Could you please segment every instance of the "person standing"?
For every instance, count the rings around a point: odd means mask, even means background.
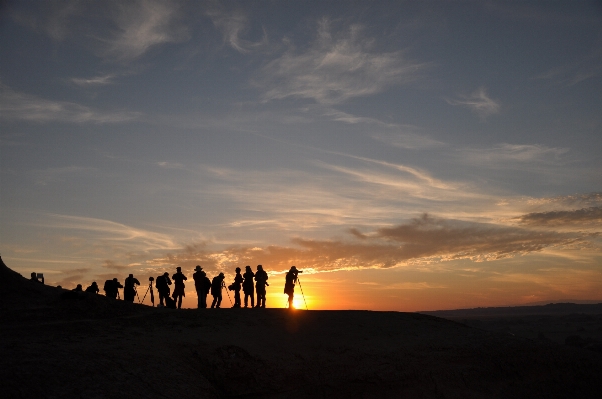
[[[208,292],[208,288],[206,283],[207,277],[206,279],[206,274],[202,269],[201,265],[197,265],[195,269],[193,276],[194,281],[198,299],[198,309],[207,307],[206,303],[206,299]]]
[[[136,290],[135,285],[140,285],[140,282],[135,278],[134,278],[133,274],[129,274],[129,276],[125,279],[124,286],[124,301],[132,302],[133,304],[136,293]]]
[[[176,273],[172,277],[174,284],[174,289],[172,297],[177,303],[177,309],[181,309],[182,300],[185,295],[185,286],[184,282],[187,278],[181,271],[181,267],[176,267]]]
[[[203,308],[207,308],[207,297],[211,290],[212,284],[211,282],[204,271],[201,271],[203,289],[202,293],[203,293],[202,297],[201,306]]]
[[[242,284],[244,293],[244,307],[247,308],[248,306],[248,299],[250,296],[251,302],[251,308],[255,307],[254,306],[254,285],[253,281],[254,275],[250,266],[245,266],[245,272],[243,276],[244,280]]]
[[[164,300],[169,297],[170,293],[170,287],[169,287],[172,283],[169,277],[169,273],[165,272],[164,274],[156,278],[155,286],[159,294],[160,303],[158,307],[163,307],[167,304],[164,304]]]
[[[219,275],[213,278],[211,285],[211,293],[213,297],[211,308],[220,308],[221,303],[222,299],[222,290],[224,283],[224,279],[225,277],[223,273],[220,273]]]
[[[267,283],[268,277],[267,273],[264,271],[262,265],[257,265],[257,272],[255,273],[256,287],[257,299],[257,303],[256,307],[266,308],[265,307],[266,286],[270,285]]]
[[[238,267],[235,269],[236,273],[234,281],[232,285],[233,289],[235,292],[234,297],[235,295],[235,302],[233,308],[241,308],[241,295],[240,297],[241,286],[244,280],[241,274],[241,269],[242,268]]]
[[[289,309],[293,309],[294,307],[293,303],[294,295],[294,289],[297,279],[298,273],[302,273],[302,271],[298,271],[293,265],[287,273],[285,278],[286,280],[285,284],[284,293],[288,295],[288,299]]]

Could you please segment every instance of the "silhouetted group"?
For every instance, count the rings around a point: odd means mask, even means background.
[[[199,309],[208,307],[207,296],[210,292],[213,298],[210,308],[221,308],[223,289],[234,291],[234,301],[233,308],[242,308],[241,289],[244,295],[244,308],[248,308],[250,303],[250,308],[266,308],[266,290],[269,278],[262,265],[258,265],[255,273],[250,266],[245,266],[245,273],[241,275],[241,268],[237,266],[233,283],[226,287],[224,273],[220,273],[211,280],[207,276],[202,267],[197,264],[193,277],[198,299],[197,305]],[[176,308],[181,309],[183,297],[185,297],[185,282],[188,278],[182,272],[181,267],[176,267],[176,273],[170,277],[168,271],[156,278],[155,287],[159,294],[159,302],[158,307]],[[137,296],[140,303],[146,296],[141,301],[136,288],[141,282],[130,273],[122,285],[117,278],[105,281],[103,288],[106,298],[119,299],[119,289],[123,287],[123,300],[133,303]],[[303,273],[292,266],[285,276],[285,282],[284,293],[288,295],[288,308],[294,308],[294,289],[298,279],[298,273]],[[72,291],[98,294],[100,290],[95,281],[84,290],[80,283]],[[43,275],[33,272],[30,280],[40,283],[44,283]],[[150,298],[154,306],[154,298],[152,289],[153,277],[149,277],[149,289],[151,294]],[[171,287],[172,283],[174,287],[172,294]]]

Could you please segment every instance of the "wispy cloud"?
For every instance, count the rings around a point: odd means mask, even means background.
[[[179,16],[179,3],[171,1],[140,0],[132,2],[119,3],[114,20],[117,27],[110,38],[102,39],[106,47],[102,53],[104,57],[120,61],[129,61],[139,57],[151,48],[160,44],[178,42],[188,39],[189,35],[188,28],[178,20]]]
[[[517,218],[520,224],[532,226],[557,226],[576,225],[582,228],[589,226],[587,225],[596,224],[602,231],[602,207],[590,207],[576,210],[564,211],[536,212],[523,215]]]
[[[116,74],[107,74],[105,75],[101,75],[89,78],[73,78],[69,80],[76,85],[83,87],[98,86],[113,84],[113,79],[115,78]]]
[[[294,97],[310,99],[323,104],[331,104],[343,102],[351,98],[371,95],[385,90],[392,85],[407,83],[416,80],[427,64],[406,59],[401,51],[391,52],[373,52],[374,41],[363,37],[363,28],[358,25],[351,26],[347,32],[332,36],[330,23],[326,18],[319,22],[317,39],[306,51],[298,51],[292,46],[282,56],[266,65],[262,70],[259,78],[256,83],[265,90],[263,97],[265,101]]]
[[[292,246],[235,246],[220,250],[214,250],[206,243],[187,247],[183,250],[167,254],[150,262],[157,265],[167,264],[192,266],[198,261],[212,271],[228,270],[238,264],[269,264],[273,271],[285,270],[293,264],[313,272],[370,268],[385,268],[413,264],[429,265],[451,260],[468,259],[476,262],[497,260],[532,253],[559,246],[586,242],[589,236],[577,233],[563,233],[479,223],[470,223],[453,220],[439,219],[424,215],[404,224],[380,228],[366,234],[355,232],[354,236],[361,236],[362,240],[319,240],[299,238],[292,239]],[[408,287],[404,289],[436,288],[425,286]]]
[[[43,32],[56,41],[61,41],[65,39],[69,33],[69,28],[71,19],[82,11],[82,3],[77,0],[68,0],[59,2],[41,2],[34,4],[28,4],[25,10],[17,10],[12,13],[13,18],[18,22],[34,30]],[[30,12],[30,8],[39,9],[36,14]]]
[[[11,120],[24,120],[34,122],[56,122],[79,123],[116,123],[130,121],[137,119],[141,114],[125,111],[102,111],[71,102],[47,100],[33,95],[16,92],[5,85],[0,83],[0,119]]]
[[[61,181],[69,176],[73,176],[74,175],[96,170],[95,168],[75,166],[68,166],[62,167],[49,168],[41,170],[35,170],[31,172],[34,177],[35,184],[40,185],[47,185],[51,183]]]
[[[476,163],[485,167],[495,167],[497,168],[502,166],[512,168],[518,163],[557,163],[562,155],[566,154],[570,150],[566,148],[555,148],[537,144],[514,144],[502,143],[489,148],[469,148],[460,150],[460,157],[463,162]]]
[[[592,78],[602,75],[602,41],[599,40],[594,48],[587,54],[575,61],[558,67],[553,68],[535,77],[537,79],[552,80],[568,86],[572,86]]]
[[[451,105],[458,105],[469,109],[484,118],[491,115],[499,112],[501,107],[498,101],[492,99],[488,96],[484,87],[481,87],[469,95],[461,95],[456,99],[444,99]]]
[[[118,244],[132,243],[131,248],[142,251],[153,250],[166,250],[177,247],[170,236],[155,232],[129,226],[124,224],[102,219],[86,217],[56,214],[45,214],[43,219],[36,221],[34,224],[41,227],[78,231],[83,240],[83,233],[93,234],[94,239],[105,242],[113,242]]]
[[[216,6],[207,11],[207,15],[211,18],[216,28],[223,33],[224,42],[240,53],[248,53],[253,50],[267,45],[267,36],[265,30],[262,40],[255,42],[243,39],[240,35],[248,28],[248,19],[245,13],[241,10],[227,11],[221,7]]]

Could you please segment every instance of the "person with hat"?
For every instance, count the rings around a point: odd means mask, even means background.
[[[247,308],[248,306],[248,299],[250,296],[251,304],[251,308],[255,307],[254,306],[254,286],[253,279],[255,275],[252,271],[251,266],[245,266],[245,272],[243,275],[244,280],[242,285],[244,293],[244,307]]]
[[[169,287],[172,283],[168,272],[166,272],[162,275],[157,277],[155,281],[155,286],[159,294],[160,303],[159,303],[158,307],[163,307],[167,305],[164,302],[165,298],[169,298],[170,292],[170,287]]]
[[[136,290],[135,285],[140,285],[140,282],[132,275],[134,274],[129,274],[129,276],[125,279],[124,286],[124,301],[132,302],[133,304],[136,294]]]
[[[286,280],[285,284],[284,293],[288,295],[288,299],[289,309],[293,309],[294,307],[293,303],[294,295],[294,288],[297,281],[297,277],[298,273],[302,273],[302,271],[298,271],[293,265],[287,273],[285,278]]]
[[[211,285],[211,293],[213,297],[211,308],[220,308],[221,303],[222,299],[222,288],[224,285],[224,277],[225,279],[224,273],[219,273],[219,275],[213,278]]]
[[[195,274],[194,272],[193,277],[195,284],[195,288],[197,293],[198,301],[198,308],[207,308],[206,298],[209,292],[210,286],[211,288],[211,283],[200,265],[195,266]]]
[[[241,269],[240,267],[236,267],[235,271],[236,273],[235,278],[233,283],[229,288],[228,286],[229,290],[230,288],[235,291],[234,298],[235,296],[235,302],[233,306],[233,308],[241,308],[241,298],[240,293],[241,289],[241,285],[243,282],[243,277],[241,274]]]
[[[268,277],[267,273],[264,271],[262,265],[257,265],[257,271],[255,274],[257,299],[257,303],[256,308],[265,308],[266,286],[270,285],[267,283]]]
[[[184,290],[185,286],[184,282],[187,278],[181,271],[181,266],[176,268],[177,271],[172,277],[175,286],[173,292],[172,297],[177,303],[178,309],[181,309],[182,300],[185,295],[185,291]]]

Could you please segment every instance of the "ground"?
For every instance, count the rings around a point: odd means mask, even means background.
[[[526,338],[503,330],[488,331],[480,327],[429,315],[414,313],[357,311],[291,311],[284,309],[234,309],[172,310],[114,301],[99,295],[78,294],[28,281],[2,264],[0,268],[0,383],[6,397],[167,398],[209,397],[274,398],[336,397],[355,398],[465,398],[602,397],[602,355],[595,345],[574,345],[552,339],[554,334]]]

